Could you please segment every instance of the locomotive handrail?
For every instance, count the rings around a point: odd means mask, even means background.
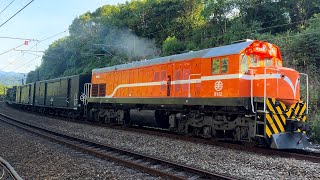
[[[306,114],[308,114],[309,102],[309,89],[308,85],[309,87],[308,78],[308,74],[302,73],[298,73],[301,75],[306,77],[307,90],[306,94],[307,92],[306,103],[307,103],[306,108]]]
[[[87,102],[87,98],[90,97],[90,92],[92,85],[91,83],[85,83],[84,86],[84,92],[82,96],[81,94],[83,101],[83,102],[86,106]]]
[[[192,97],[191,96],[190,89],[191,89],[191,85],[189,84],[191,84],[190,80],[191,82],[191,76],[195,76],[200,75],[200,76],[203,74],[189,74],[189,78],[188,89],[188,98]]]
[[[253,80],[254,76],[253,71],[254,73],[253,69],[248,69],[248,71],[251,71],[251,79],[250,77],[251,81],[250,79],[251,83],[250,84],[251,88],[250,89],[251,103],[252,112],[255,113],[256,113],[255,109],[254,109],[253,94]]]
[[[262,112],[266,113],[266,95],[267,97],[266,91],[267,82],[266,84],[267,77],[266,79],[267,74],[266,71],[268,69],[272,70],[276,70],[277,72],[281,71],[278,69],[269,67],[265,67],[264,70],[264,111]],[[277,79],[277,96],[278,94],[278,77]]]

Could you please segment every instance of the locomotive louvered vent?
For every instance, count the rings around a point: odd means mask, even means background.
[[[106,84],[99,84],[99,96],[105,96],[106,90]]]
[[[98,95],[98,84],[92,84],[92,97],[97,97]]]

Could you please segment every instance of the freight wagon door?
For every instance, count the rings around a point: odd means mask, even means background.
[[[68,107],[70,99],[69,100],[70,88],[70,79],[61,79],[59,89],[59,94],[57,98],[58,100],[59,98],[59,101],[57,105],[61,107]]]
[[[71,94],[71,79],[68,79],[67,84],[67,88],[68,86],[67,91],[67,96],[66,107],[70,107],[71,105],[70,106],[71,103],[70,102],[72,97]]]
[[[37,86],[36,93],[36,99],[37,105],[45,105],[45,82],[39,82]]]

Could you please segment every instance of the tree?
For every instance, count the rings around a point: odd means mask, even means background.
[[[162,49],[162,53],[166,55],[170,55],[180,53],[184,48],[184,47],[178,39],[174,36],[169,36],[163,43]]]

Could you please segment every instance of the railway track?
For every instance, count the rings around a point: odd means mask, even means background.
[[[185,136],[177,134],[172,132],[159,129],[152,128],[138,127],[123,126],[115,125],[110,125],[98,123],[89,122],[85,121],[78,121],[62,117],[59,117],[48,115],[48,117],[53,118],[57,118],[64,121],[71,121],[75,123],[79,123],[97,127],[103,127],[140,133],[173,139],[177,139],[185,141],[198,143],[203,144],[209,144],[215,146],[223,147],[225,148],[244,151],[251,152],[264,155],[275,156],[286,158],[293,158],[299,160],[304,160],[317,163],[320,163],[320,153],[313,152],[301,150],[281,150],[258,147],[246,146],[242,144],[238,144],[233,142],[226,142],[202,138]],[[43,113],[38,115],[43,116]]]
[[[316,163],[320,163],[320,153],[317,153],[301,150],[294,151],[290,150],[282,150],[270,149],[255,147],[250,147],[240,144],[233,143],[206,139],[194,137],[185,136],[176,134],[169,131],[166,131],[159,129],[139,127],[130,127],[126,126],[110,125],[98,123],[83,121],[79,121],[63,117],[59,117],[51,115],[47,115],[36,113],[41,116],[46,116],[52,118],[54,118],[65,121],[71,121],[77,123],[84,124],[97,127],[101,127],[101,126],[114,129],[129,131],[133,132],[140,133],[173,139],[177,139],[185,141],[198,143],[203,144],[208,144],[225,148],[250,152],[259,154],[279,157],[288,158],[293,158],[299,160],[304,160]],[[30,111],[24,111],[28,113]]]
[[[9,163],[2,158],[0,156],[0,180],[3,179],[5,179],[22,180],[22,179],[19,175]]]
[[[110,125],[98,123],[89,122],[85,121],[77,121],[62,117],[58,117],[49,115],[48,117],[53,118],[57,118],[64,121],[71,121],[75,123],[79,123],[99,127],[103,127],[140,133],[173,139],[177,139],[185,141],[198,143],[203,144],[209,144],[215,146],[223,147],[225,148],[244,151],[251,152],[264,155],[275,156],[286,158],[293,158],[299,160],[304,160],[317,163],[320,163],[320,153],[311,152],[302,150],[281,150],[257,147],[246,146],[242,144],[238,144],[233,142],[226,142],[195,137],[184,136],[172,132],[159,129],[152,128],[138,127],[134,127],[114,125]],[[38,115],[43,116],[43,113]]]
[[[124,130],[128,130],[134,132],[141,133],[174,139],[176,139],[203,144],[209,144],[215,146],[223,147],[225,148],[255,153],[265,155],[278,157],[289,158],[293,158],[299,160],[303,160],[312,162],[316,163],[320,163],[320,153],[311,152],[302,150],[281,150],[258,147],[256,147],[246,146],[242,144],[238,144],[233,142],[226,142],[201,138],[184,136],[168,132],[164,132],[160,130],[156,130],[156,131],[153,129],[151,130],[147,128],[130,128],[119,126],[112,126],[113,129],[114,128]],[[106,125],[110,128],[111,128],[110,126]]]
[[[0,114],[0,120],[4,122],[9,124],[40,136],[51,140],[86,153],[93,155],[102,159],[110,160],[131,168],[134,168],[147,173],[167,179],[236,179],[236,178],[199,169],[170,161],[164,160],[158,158],[124,149],[119,148],[112,146],[86,140],[51,131],[51,130],[41,128],[18,120],[1,113]]]

